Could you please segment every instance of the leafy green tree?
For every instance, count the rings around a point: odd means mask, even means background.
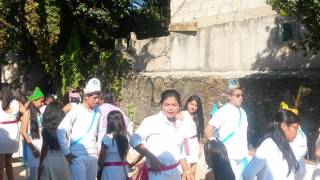
[[[134,0],[106,0],[102,1],[94,0],[90,1],[84,0],[66,0],[62,1],[48,0],[0,0],[0,57],[4,64],[4,56],[10,51],[16,52],[23,61],[19,61],[21,65],[28,64],[38,61],[42,63],[44,68],[48,74],[54,81],[55,89],[65,93],[69,86],[76,87],[82,86],[82,81],[93,76],[108,80],[104,87],[116,91],[120,91],[122,77],[127,73],[130,68],[129,63],[122,55],[117,52],[113,51],[114,39],[121,37],[127,37],[131,31],[135,31],[141,37],[149,37],[155,34],[160,35],[167,31],[160,25],[163,21],[162,10],[165,2],[170,2],[167,0],[163,1],[157,0],[135,1],[141,4],[134,7]]]
[[[271,5],[273,9],[281,16],[296,17],[298,21],[306,28],[306,31],[303,31],[303,35],[300,38],[297,44],[293,45],[293,48],[300,48],[306,51],[311,51],[316,52],[320,50],[320,36],[319,32],[320,26],[320,1],[314,1],[292,0],[267,0],[267,3]]]

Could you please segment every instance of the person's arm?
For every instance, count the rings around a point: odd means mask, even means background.
[[[97,137],[98,135],[97,139],[98,145],[97,143],[98,152],[100,152],[101,146],[102,144],[101,143],[103,138],[106,133],[107,125],[107,118],[106,114],[102,114],[101,112],[101,116],[100,116],[97,128],[97,135],[98,133]]]
[[[152,128],[154,125],[152,122],[153,119],[145,119],[133,135],[131,136],[130,141],[131,146],[137,151],[144,156],[150,160],[151,167],[151,171],[155,172],[156,174],[159,173],[160,173],[160,168],[162,165],[155,155],[147,149],[143,143],[146,139],[151,133],[152,132]]]
[[[275,146],[272,140],[268,139],[264,141],[263,141],[261,145],[258,148],[255,155],[253,157],[249,163],[244,170],[243,175],[243,179],[246,180],[254,180],[257,175],[266,163],[266,158],[271,157],[274,152],[274,150],[273,146]]]
[[[256,176],[263,167],[265,163],[265,160],[264,159],[260,159],[259,157],[254,156],[244,170],[243,175],[243,179],[246,180],[254,180]]]
[[[70,153],[69,146],[69,142],[66,135],[71,132],[73,119],[74,119],[73,114],[75,114],[70,111],[71,112],[67,113],[63,120],[61,122],[56,131],[57,135],[57,139],[60,147],[63,153],[68,161],[71,162],[76,156]]]
[[[23,115],[21,123],[21,127],[20,132],[24,139],[25,143],[27,143],[27,144],[30,148],[32,150],[33,154],[35,157],[39,157],[40,153],[38,149],[33,145],[32,140],[29,136],[28,134],[28,130],[30,118],[30,111],[28,111],[30,110],[26,111]]]
[[[145,157],[143,156],[145,155],[139,154],[135,160],[131,163],[129,165],[130,168],[135,166]]]
[[[154,154],[149,151],[143,144],[139,144],[139,145],[135,147],[135,151],[136,150],[141,154],[143,155],[150,160],[151,167],[151,171],[157,174],[160,173],[161,173],[160,168],[162,166],[163,166]]]
[[[26,112],[26,109],[24,105],[20,102],[18,102],[19,104],[19,111],[22,115],[23,114]]]
[[[190,168],[187,162],[186,158],[182,158],[184,159],[180,159],[180,164],[181,166],[183,171],[183,175],[187,180],[191,179],[190,172],[191,174]]]
[[[212,137],[214,127],[210,125],[207,125],[207,126],[204,131],[205,136],[208,140],[209,139]]]
[[[101,169],[104,165],[104,162],[107,154],[107,150],[108,148],[102,141],[101,145],[101,149],[99,154],[98,163],[98,164]]]
[[[316,147],[315,153],[317,160],[320,160],[320,142]]]
[[[66,104],[63,108],[63,110],[66,114],[67,113],[71,110],[72,106],[72,103],[70,103]]]
[[[207,126],[204,131],[205,136],[208,140],[209,139],[213,136],[213,132],[214,128],[220,128],[224,123],[226,120],[226,115],[224,115],[224,111],[220,111],[222,110],[220,108],[218,111],[217,110],[211,119],[210,119]]]

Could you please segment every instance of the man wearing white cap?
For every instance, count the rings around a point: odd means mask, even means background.
[[[59,126],[57,130],[57,135],[59,144],[66,158],[70,163],[71,172],[73,180],[95,180],[98,168],[97,163],[97,137],[99,130],[99,125],[100,111],[98,107],[98,102],[101,90],[100,80],[93,78],[88,81],[88,82],[84,90],[85,97],[83,102],[74,108],[71,109],[64,118]],[[68,133],[69,138],[65,137]]]
[[[240,87],[238,80],[229,80],[228,83],[227,93],[229,102],[216,111],[209,122],[205,130],[205,134],[207,138],[212,137],[213,128],[217,130],[218,138],[225,146],[227,150],[231,166],[237,180],[242,179],[242,173],[244,169],[248,162],[247,129],[248,124],[246,112],[240,107],[243,101],[243,93]]]

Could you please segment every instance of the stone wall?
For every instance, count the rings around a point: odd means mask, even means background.
[[[249,141],[252,146],[256,146],[265,132],[266,128],[271,121],[273,113],[277,110],[285,92],[288,91],[295,94],[300,84],[304,84],[313,90],[311,95],[307,96],[302,99],[303,104],[299,108],[300,114],[302,118],[302,128],[308,136],[310,154],[313,155],[312,150],[317,130],[320,125],[318,118],[320,114],[320,107],[317,105],[320,100],[320,75],[305,76],[303,75],[275,74],[252,74],[254,75],[238,77],[244,90],[245,96],[243,107],[247,112],[249,124]],[[135,75],[126,80],[122,92],[123,100],[121,103],[122,108],[126,109],[129,104],[133,104],[135,109],[136,115],[133,120],[139,124],[146,116],[159,112],[160,93],[164,90],[172,87],[181,93],[183,104],[191,94],[197,94],[201,96],[203,103],[206,122],[209,120],[209,113],[212,103],[210,99],[215,97],[223,92],[228,78],[210,76],[196,77],[161,76]]]

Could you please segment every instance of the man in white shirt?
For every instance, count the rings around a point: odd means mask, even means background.
[[[228,96],[229,102],[217,110],[209,122],[205,130],[205,134],[207,138],[211,138],[213,133],[214,128],[217,132],[218,138],[225,146],[227,150],[229,159],[234,173],[237,180],[242,179],[242,173],[245,167],[248,163],[247,156],[248,158],[247,133],[247,127],[248,125],[246,112],[240,107],[243,101],[243,93],[237,80],[229,80],[228,85],[228,90],[227,94]]]
[[[98,106],[98,102],[101,90],[100,80],[93,78],[88,81],[88,82],[84,90],[85,97],[84,102],[73,108],[69,111],[62,121],[57,130],[57,134],[58,140],[60,147],[64,154],[66,158],[70,163],[71,172],[73,180],[95,180],[97,173],[98,168],[97,161],[97,137],[99,130],[99,125],[100,111]],[[69,138],[65,135],[68,134]]]

